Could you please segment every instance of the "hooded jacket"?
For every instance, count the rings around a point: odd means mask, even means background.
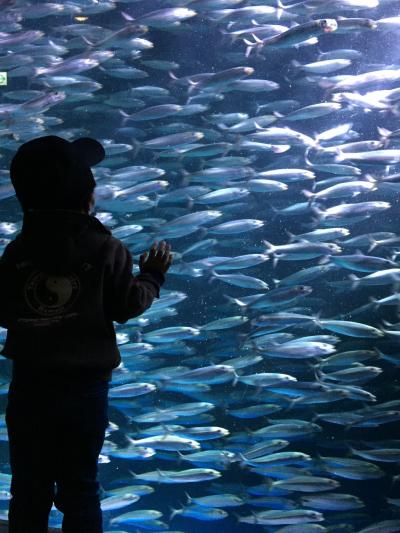
[[[121,357],[118,349],[113,321],[122,323],[141,314],[150,307],[164,281],[164,275],[157,271],[147,271],[135,277],[132,273],[133,262],[131,254],[121,241],[113,237],[110,231],[94,216],[75,211],[63,210],[30,211],[25,212],[21,234],[8,244],[0,261],[0,325],[8,329],[6,341],[1,354],[15,361],[19,367],[63,377],[111,379],[112,369],[120,365]]]

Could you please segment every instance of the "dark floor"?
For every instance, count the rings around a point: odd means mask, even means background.
[[[2,520],[0,520],[0,533],[8,533],[8,526],[6,521]],[[48,533],[60,533],[61,530],[59,529],[50,529],[49,528]]]

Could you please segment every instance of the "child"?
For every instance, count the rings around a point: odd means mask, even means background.
[[[127,248],[106,229],[99,220],[89,213],[94,204],[93,192],[96,185],[90,167],[100,162],[105,156],[104,148],[94,139],[84,138],[71,142],[56,136],[47,136],[28,141],[19,148],[11,163],[10,176],[24,214],[22,231],[6,248],[0,262],[0,325],[9,329],[2,355],[13,360],[12,380],[9,387],[6,417],[12,478],[9,511],[9,533],[47,533],[48,516],[53,503],[64,514],[62,528],[64,533],[102,533],[97,462],[109,421],[107,416],[109,383],[112,372],[121,362],[112,321],[123,323],[148,309],[159,291],[172,260],[170,245],[154,243],[149,252],[140,256],[140,275],[132,276],[132,258]]]

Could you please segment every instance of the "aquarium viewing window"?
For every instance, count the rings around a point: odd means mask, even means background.
[[[134,260],[133,275],[139,274],[139,257],[156,241],[172,245],[173,261],[159,296],[144,314],[114,325],[122,361],[111,375],[108,409],[109,424],[98,462],[104,531],[249,532],[400,532],[400,381],[400,264],[399,203],[400,181],[400,67],[397,54],[400,32],[400,2],[396,0],[169,0],[57,0],[50,2],[0,0],[0,244],[2,253],[21,231],[23,215],[10,180],[10,161],[21,144],[36,137],[55,135],[71,141],[84,137],[98,139],[107,156],[92,169],[96,181],[95,202],[91,212],[128,249]],[[2,357],[0,517],[7,522],[11,477],[5,413],[12,361]],[[61,528],[62,513],[53,505],[48,526]],[[5,344],[6,328],[0,328],[1,344]]]

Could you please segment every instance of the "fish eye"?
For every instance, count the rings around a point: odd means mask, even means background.
[[[322,19],[321,21],[321,25],[322,27],[326,27],[328,24],[327,20],[326,19]]]

